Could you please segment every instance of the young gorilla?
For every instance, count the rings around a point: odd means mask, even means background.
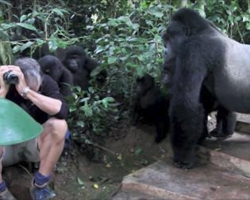
[[[24,106],[30,115],[38,122],[43,125],[43,132],[36,138],[16,145],[10,146],[0,147],[0,199],[6,199],[15,200],[15,199],[6,187],[5,181],[2,180],[2,166],[7,166],[15,164],[20,161],[35,162],[40,161],[39,169],[31,183],[30,193],[33,200],[48,199],[53,195],[48,188],[48,184],[55,166],[63,150],[66,131],[67,131],[67,126],[66,119],[68,111],[68,106],[59,91],[58,85],[55,81],[45,74],[41,76],[39,64],[34,59],[28,58],[17,59],[15,65],[0,66],[0,98],[6,98],[23,107]],[[16,85],[11,85],[3,80],[3,75],[9,71],[17,76],[19,81]]]
[[[74,85],[80,86],[84,91],[88,88],[91,72],[99,66],[100,64],[96,61],[88,56],[82,47],[73,45],[75,46],[68,47],[65,52],[65,58],[63,59],[63,63],[66,68],[72,73]],[[98,81],[103,83],[105,81],[107,74],[105,70],[102,70],[99,74],[97,78]]]
[[[193,167],[195,160],[195,149],[196,145],[202,136],[204,128],[204,121],[207,116],[201,98],[201,92],[204,88],[214,97],[215,101],[220,103],[220,109],[218,115],[218,123],[222,120],[222,125],[228,126],[228,131],[232,131],[227,123],[232,123],[235,119],[235,115],[229,111],[250,113],[250,93],[248,89],[250,86],[250,79],[247,77],[250,72],[249,60],[250,46],[241,44],[229,38],[219,31],[218,28],[191,9],[184,8],[177,11],[172,18],[164,36],[166,48],[166,55],[165,60],[168,62],[175,58],[175,67],[176,67],[172,81],[172,93],[170,107],[170,119],[172,128],[170,137],[174,155],[174,161],[179,167],[188,168]]]
[[[71,92],[70,86],[73,86],[73,78],[71,73],[68,69],[64,67],[60,60],[56,57],[51,55],[46,55],[38,60],[39,63],[41,67],[41,71],[46,74],[50,76],[52,78],[58,83],[60,90],[61,94],[65,96],[71,96],[72,94],[72,90]]]
[[[169,108],[169,99],[168,97],[163,95],[163,94],[160,90],[155,84],[154,78],[148,74],[145,74],[142,78],[138,78],[137,81],[137,94],[136,101],[133,113],[132,120],[133,124],[136,124],[141,116],[144,117],[154,124],[156,128],[156,133],[155,142],[159,143],[160,142],[166,137],[169,127],[168,106]]]

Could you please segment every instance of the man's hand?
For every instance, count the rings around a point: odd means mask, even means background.
[[[0,66],[0,82],[1,88],[0,90],[1,91],[3,85],[3,92],[1,92],[0,93],[1,96],[1,93],[3,93],[4,96],[1,97],[5,97],[8,91],[9,87],[9,85],[4,82],[3,78],[3,74],[9,71],[17,76],[18,76],[19,81],[17,85],[16,83],[16,89],[20,96],[23,91],[27,86],[24,76],[21,70],[18,66],[10,65]]]
[[[9,85],[5,83],[5,81],[3,79],[3,75],[10,70],[9,67],[10,66],[8,66],[2,65],[4,66],[0,66],[0,97],[5,98],[5,97],[7,94],[9,89]]]

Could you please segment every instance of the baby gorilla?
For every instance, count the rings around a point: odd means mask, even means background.
[[[132,119],[133,124],[137,123],[140,117],[144,117],[147,120],[153,123],[156,128],[156,132],[157,134],[155,138],[155,142],[159,143],[160,142],[166,137],[169,127],[169,119],[168,114],[169,100],[168,96],[165,96],[155,84],[153,77],[148,74],[145,74],[142,78],[138,78],[137,81],[137,89],[136,93],[137,93]]]
[[[73,78],[71,73],[68,69],[64,67],[60,60],[56,57],[51,55],[47,55],[39,59],[39,61],[38,61],[41,67],[42,72],[48,75],[54,79],[57,82],[60,89],[60,93],[66,97],[67,96],[71,96],[72,94],[72,92],[70,88],[73,84]]]

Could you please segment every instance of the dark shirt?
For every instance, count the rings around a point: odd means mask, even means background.
[[[47,121],[50,117],[54,117],[60,119],[66,119],[68,112],[68,105],[65,100],[61,93],[59,92],[59,88],[57,83],[49,76],[44,74],[43,76],[42,74],[42,83],[38,93],[45,95],[45,96],[60,100],[63,103],[59,112],[53,116],[49,116],[48,114],[41,110],[29,100],[27,100],[21,97],[16,90],[14,85],[11,85],[8,93],[6,97],[8,99],[12,101],[21,107],[32,116],[35,120],[41,124],[42,124]]]

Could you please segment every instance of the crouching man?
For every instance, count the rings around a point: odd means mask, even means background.
[[[0,147],[0,200],[14,200],[16,199],[7,188],[5,182],[2,178],[2,168],[11,165],[18,163],[19,161],[36,162],[40,162],[39,170],[35,174],[30,187],[30,193],[33,200],[47,200],[51,198],[52,194],[48,186],[54,168],[63,150],[67,125],[65,118],[67,117],[68,110],[68,106],[60,92],[57,83],[48,76],[40,73],[40,67],[36,60],[29,58],[21,58],[16,60],[15,65],[10,65],[0,66],[0,98],[7,98],[20,106],[24,109],[38,122],[43,125],[43,131],[37,138],[15,145]],[[17,76],[18,82],[14,83],[9,82],[2,77],[8,72]]]

